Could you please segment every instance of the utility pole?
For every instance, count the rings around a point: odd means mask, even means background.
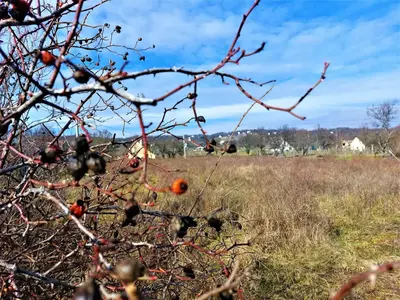
[[[186,160],[187,156],[187,145],[184,134],[183,136],[183,143],[184,157]]]
[[[77,121],[76,126],[76,138],[80,137],[79,136],[79,125]]]

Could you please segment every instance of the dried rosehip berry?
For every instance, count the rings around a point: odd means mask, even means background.
[[[188,93],[187,98],[189,99],[193,99],[197,97],[198,95],[195,93]]]
[[[88,152],[90,148],[87,140],[85,136],[81,136],[75,139],[70,142],[70,146],[71,146],[73,150],[75,150],[77,154],[82,154]]]
[[[207,123],[206,122],[206,121],[204,117],[202,116],[198,116],[196,120],[199,122]]]
[[[117,264],[113,272],[118,280],[119,280],[125,284],[133,283],[135,281],[140,277],[144,276],[146,271],[145,267],[138,261],[133,259],[127,259]]]
[[[185,275],[186,276],[190,278],[195,279],[195,275],[193,269],[194,268],[190,265],[185,265],[187,266],[183,267],[183,271]]]
[[[220,232],[223,224],[223,222],[219,219],[213,217],[209,217],[207,221],[209,226],[213,228],[218,232]]]
[[[23,0],[14,0],[9,2],[11,4],[8,10],[9,15],[14,19],[20,22],[23,22],[25,18],[29,11],[30,5],[27,1]]]
[[[100,300],[103,298],[98,285],[95,281],[94,279],[90,279],[82,285],[78,286],[75,291],[75,294],[73,300]]]
[[[95,152],[91,152],[87,157],[86,161],[87,167],[88,165],[89,170],[93,171],[96,174],[104,174],[106,171],[106,162],[102,156],[99,153]]]
[[[76,182],[82,179],[87,172],[88,170],[88,165],[87,167],[85,160],[84,162],[83,156],[73,156],[75,157],[71,157],[69,161],[67,166],[70,173]]]
[[[139,159],[135,158],[134,158],[129,161],[129,165],[130,167],[135,169],[139,167],[140,163]]]
[[[78,83],[85,84],[89,81],[90,77],[90,74],[86,71],[82,69],[78,69],[73,73],[73,77]]]
[[[233,144],[231,144],[226,151],[226,152],[230,154],[232,153],[236,153],[237,151],[237,149],[235,145]]]
[[[56,162],[57,158],[64,152],[56,145],[50,145],[44,150],[43,150],[39,153],[40,157],[40,161],[43,163],[52,163]]]

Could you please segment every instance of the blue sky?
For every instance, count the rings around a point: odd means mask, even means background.
[[[265,99],[268,103],[281,106],[293,104],[318,78],[326,60],[332,63],[325,80],[301,105],[296,112],[308,118],[303,122],[286,113],[267,111],[259,106],[255,106],[240,128],[276,128],[286,124],[300,128],[315,128],[318,124],[322,127],[356,127],[367,123],[366,107],[390,99],[400,98],[400,5],[399,1],[346,0],[326,1],[320,0],[270,1],[262,0],[245,25],[239,44],[242,49],[251,50],[257,48],[264,40],[267,46],[261,54],[243,60],[239,66],[228,65],[222,70],[244,77],[249,77],[260,82],[274,79],[278,80],[276,86]],[[133,55],[127,70],[136,71],[148,68],[177,66],[187,69],[205,70],[211,68],[223,58],[234,36],[243,14],[252,4],[253,0],[156,0],[113,1],[104,5],[90,16],[92,23],[108,23],[122,26],[122,34],[115,36],[115,42],[132,46],[140,35],[144,46],[155,44],[156,48],[145,53],[147,61],[141,62]],[[217,76],[199,82],[198,112],[206,118],[205,130],[209,133],[232,130],[243,113],[251,103],[236,87],[233,83],[229,86],[223,85]],[[176,73],[134,80],[127,86],[132,93],[144,93],[146,97],[158,97],[190,78]],[[144,113],[146,122],[157,122],[164,107],[169,107],[191,90],[186,89]],[[191,117],[190,102],[184,102],[177,111],[169,115],[169,119],[184,121]],[[107,119],[106,128],[120,135],[120,121],[116,118]],[[176,133],[199,133],[194,123],[186,128],[177,129]],[[135,120],[126,130],[126,135],[139,133]],[[266,89],[246,86],[255,95],[261,96]],[[104,117],[110,117],[110,113],[104,113]]]

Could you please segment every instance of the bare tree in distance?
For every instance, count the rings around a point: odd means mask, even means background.
[[[284,125],[278,129],[278,135],[280,138],[281,143],[280,144],[280,151],[282,155],[285,155],[285,153],[284,149],[287,147],[292,146],[295,140],[296,129],[290,127],[286,124]]]
[[[160,140],[156,141],[153,146],[155,152],[160,154],[164,158],[168,157],[169,158],[174,158],[178,155],[183,156],[183,144],[180,140],[174,139],[170,138],[172,139]]]
[[[314,141],[314,140],[311,134],[308,130],[296,130],[295,133],[295,137],[293,143],[294,148],[295,146],[296,151],[300,152],[302,156],[306,156],[308,152]]]
[[[376,154],[378,154],[378,150],[376,149],[379,149],[377,142],[376,134],[375,130],[371,130],[367,123],[364,123],[360,125],[361,130],[359,136],[361,140],[365,145],[368,149],[370,149]]]
[[[264,154],[265,148],[269,143],[269,136],[263,127],[261,127],[254,131],[254,132],[256,139],[256,145],[255,145],[259,150],[259,154],[260,156]]]
[[[376,105],[373,105],[367,108],[367,114],[372,121],[372,125],[376,128],[380,130],[376,132],[377,144],[381,153],[386,154],[390,149],[391,143],[395,136],[398,132],[397,128],[392,127],[398,116],[398,100],[388,100]]]
[[[321,149],[326,150],[330,149],[334,147],[341,147],[341,141],[342,137],[341,137],[340,133],[331,132],[331,131],[325,128],[320,128],[319,125],[316,134],[316,142],[320,148]]]
[[[259,136],[258,135],[246,134],[239,137],[239,144],[243,147],[247,155],[250,155],[251,151],[256,147],[258,147],[259,140]]]

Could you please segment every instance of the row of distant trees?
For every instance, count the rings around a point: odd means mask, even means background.
[[[292,128],[287,125],[284,125],[272,134],[262,128],[258,129],[250,135],[243,136],[239,141],[239,145],[244,148],[248,154],[253,150],[258,149],[259,154],[265,154],[265,148],[278,149],[282,154],[286,143],[292,147],[299,153],[306,155],[311,148],[322,149],[342,149],[342,141],[349,137],[338,130],[332,131],[327,129],[319,128],[314,131]],[[397,123],[398,117],[398,100],[389,100],[377,105],[373,105],[367,108],[367,115],[370,119],[370,126],[366,125],[359,129],[357,135],[361,140],[369,149],[373,149],[377,153],[387,154],[390,151],[400,153],[400,131]]]
[[[277,149],[280,153],[284,153],[285,144],[289,144],[294,150],[303,155],[306,155],[310,149],[342,149],[342,141],[349,137],[337,130],[333,131],[327,129],[319,128],[313,131],[295,128],[284,125],[272,134],[268,131],[261,128],[248,135],[243,136],[239,139],[238,143],[249,155],[251,151],[258,150],[259,155],[265,154],[265,149]],[[389,100],[377,105],[374,105],[367,108],[367,115],[371,121],[370,126],[366,125],[359,129],[357,135],[361,140],[369,149],[373,149],[377,153],[387,154],[390,151],[400,153],[400,130],[396,123],[398,119],[398,100]]]
[[[341,150],[343,140],[350,139],[358,136],[368,149],[372,150],[376,153],[387,154],[390,150],[400,154],[400,132],[396,122],[398,115],[398,101],[394,100],[390,100],[367,108],[367,115],[370,119],[370,124],[366,125],[351,132],[347,131],[335,130],[320,128],[311,131],[303,129],[299,129],[285,125],[275,130],[267,130],[261,127],[241,136],[233,141],[240,149],[248,154],[255,153],[260,155],[273,154],[284,154],[285,146],[290,145],[299,155],[307,155],[311,149],[327,150],[332,149]],[[165,139],[153,139],[151,150],[156,154],[164,158],[174,158],[177,156],[182,156],[184,152],[183,142],[172,137]],[[189,151],[196,147],[189,143],[188,146]],[[219,146],[221,138],[214,138]],[[217,146],[215,152],[219,152]]]
[[[285,148],[288,146],[305,156],[311,148],[314,147],[325,149],[332,147],[335,143],[335,136],[326,129],[319,129],[313,132],[307,130],[294,128],[287,125],[284,125],[276,131],[272,133],[261,128],[258,129],[250,134],[241,137],[238,141],[238,145],[244,149],[247,154],[249,154],[253,151],[257,151],[261,155],[269,153],[267,150],[273,150],[277,153],[284,154]]]
[[[247,154],[256,153],[260,155],[273,154],[285,154],[285,145],[290,145],[299,155],[307,155],[311,149],[316,149],[325,150],[342,148],[342,141],[356,135],[360,138],[367,148],[372,149],[377,153],[387,154],[389,150],[400,154],[400,132],[398,126],[395,126],[398,115],[398,101],[392,100],[376,105],[367,108],[367,114],[371,120],[370,126],[366,125],[349,133],[338,130],[332,130],[323,128],[319,128],[311,131],[303,129],[299,129],[285,125],[275,130],[267,130],[261,127],[253,131],[249,134],[243,135],[233,141],[239,148]],[[161,138],[149,137],[150,146],[150,150],[161,158],[173,158],[184,155],[184,148],[183,141],[173,137],[165,138]],[[51,129],[43,125],[32,130],[27,134],[39,137],[38,144],[42,139],[43,145],[50,140],[56,133]],[[94,144],[103,143],[111,140],[113,136],[110,131],[104,129],[93,133]],[[188,152],[197,147],[193,144],[188,143]],[[219,146],[221,140],[220,138],[214,138]],[[218,154],[218,145],[214,151]]]
[[[176,138],[170,138],[172,139],[158,140],[154,140],[154,143],[151,144],[150,149],[153,153],[164,158],[174,158],[177,156],[183,156],[184,152],[184,148],[183,141],[175,139]]]

